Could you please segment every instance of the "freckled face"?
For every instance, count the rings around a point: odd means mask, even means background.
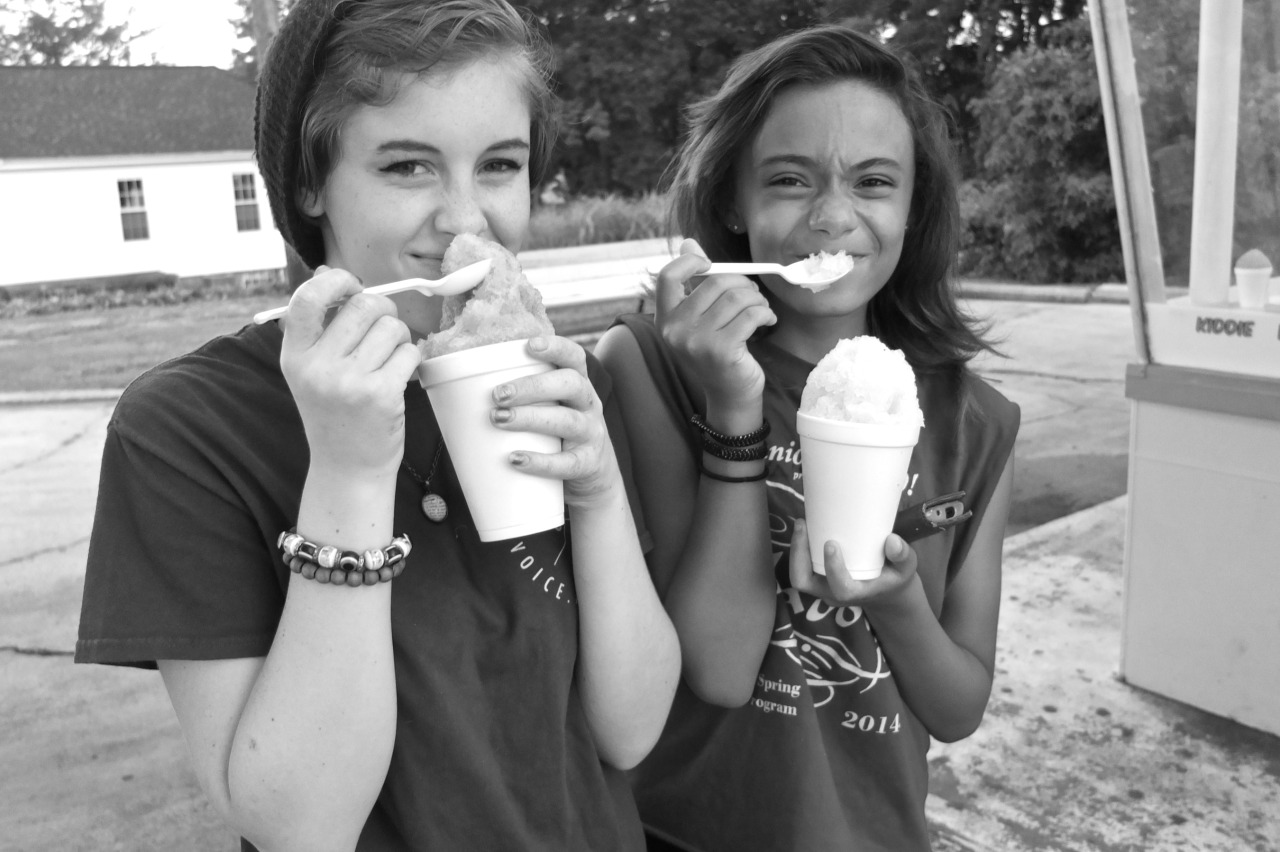
[[[439,278],[440,260],[453,237],[462,233],[481,235],[517,252],[525,239],[530,215],[529,174],[531,115],[516,59],[485,58],[460,67],[419,77],[407,76],[395,99],[387,106],[359,106],[341,130],[340,155],[320,194],[300,201],[303,211],[319,220],[324,239],[327,264],[352,271],[368,286],[412,277]]]
[[[867,304],[888,280],[900,258],[914,184],[914,148],[909,126],[898,104],[888,95],[859,81],[845,80],[818,85],[795,85],[778,94],[754,139],[744,148],[735,165],[735,206],[729,222],[745,227],[753,261],[788,264],[820,251],[834,253],[842,249],[856,259],[854,270],[828,289],[817,294],[770,275],[763,280],[784,311],[827,316],[858,313],[864,318]]]

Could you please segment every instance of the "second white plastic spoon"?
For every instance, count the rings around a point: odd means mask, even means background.
[[[760,274],[771,274],[780,276],[791,283],[809,288],[828,286],[841,278],[853,269],[854,264],[851,258],[844,264],[822,264],[817,255],[789,264],[740,262],[712,263],[710,267],[699,275],[730,274],[755,275]]]

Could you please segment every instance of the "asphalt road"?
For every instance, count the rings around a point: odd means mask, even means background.
[[[71,665],[101,444],[113,402],[105,401],[0,407],[0,597],[0,768],[0,849],[4,852],[215,849],[236,849],[235,837],[219,825],[186,766],[182,740],[157,674],[117,668]],[[1023,408],[1011,534],[1125,493],[1129,406],[1123,395],[1124,367],[1136,357],[1127,305],[971,301],[973,312],[990,318],[1008,358],[983,357],[977,370]]]

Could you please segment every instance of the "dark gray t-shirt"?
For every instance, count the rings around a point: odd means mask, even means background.
[[[420,511],[421,486],[402,470],[396,494],[394,530],[409,534],[414,546],[405,572],[393,581],[392,624],[399,703],[395,748],[384,788],[362,834],[359,850],[642,850],[643,842],[633,799],[623,774],[600,763],[575,685],[579,622],[573,570],[564,528],[504,542],[480,543],[446,453],[433,481],[451,509],[445,523],[431,523]],[[294,525],[309,457],[302,425],[279,368],[281,333],[275,323],[243,329],[147,372],[125,392],[108,427],[75,661],[154,667],[157,659],[216,659],[264,656],[269,650],[284,601],[288,572],[275,550],[278,533]],[[406,389],[407,463],[427,472],[441,436],[423,390],[415,381]],[[629,455],[603,368],[589,358],[592,379],[604,404],[625,477]],[[353,696],[352,725],[359,725],[358,696]]]

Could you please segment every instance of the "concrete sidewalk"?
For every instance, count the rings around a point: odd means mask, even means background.
[[[979,731],[959,744],[937,745],[930,751],[931,783],[928,814],[935,829],[936,852],[1138,852],[1275,852],[1280,849],[1280,739],[1129,686],[1116,678],[1121,628],[1121,595],[1126,496],[1007,538],[996,679],[991,703]]]

